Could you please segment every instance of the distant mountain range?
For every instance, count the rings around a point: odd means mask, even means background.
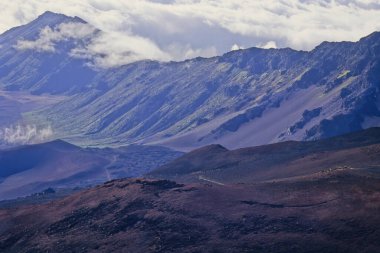
[[[28,91],[35,95],[48,94],[64,96],[64,100],[23,115],[23,122],[51,125],[56,138],[63,138],[80,145],[120,145],[133,143],[162,145],[185,151],[202,146],[215,143],[231,148],[237,148],[271,143],[287,140],[311,140],[325,138],[380,125],[380,33],[376,32],[356,42],[324,42],[309,52],[285,49],[265,49],[255,48],[233,51],[219,57],[207,58],[197,58],[180,62],[168,62],[142,61],[109,69],[96,68],[90,65],[87,58],[73,57],[73,49],[84,44],[101,31],[94,29],[92,34],[78,38],[69,37],[40,45],[41,30],[49,28],[54,31],[63,24],[87,24],[81,19],[48,12],[29,24],[11,29],[0,36],[0,88],[9,91]]]

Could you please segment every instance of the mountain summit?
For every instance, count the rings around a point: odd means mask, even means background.
[[[70,21],[71,22],[76,22],[87,23],[87,22],[80,18],[76,16],[72,17],[62,14],[53,12],[51,11],[46,11],[40,15],[37,19],[36,21],[40,21],[43,20],[47,22],[47,25],[51,25],[53,21],[54,22],[58,23]]]
[[[83,20],[78,17],[71,17],[61,14],[50,12],[45,12],[36,19],[28,24],[11,29],[0,36],[0,87],[9,90],[26,90],[36,94],[48,93],[55,94],[71,93],[81,90],[86,83],[97,73],[85,65],[86,63],[85,59],[75,58],[70,55],[71,50],[79,45],[83,45],[89,37],[95,30]]]
[[[8,48],[14,45],[10,44],[9,42],[14,42],[21,39],[32,39],[37,37],[41,30],[47,26],[52,28],[62,23],[67,23],[71,22],[78,23],[86,23],[84,20],[78,17],[73,17],[67,16],[63,14],[55,13],[50,11],[46,11],[31,22],[25,25],[19,26],[11,29],[7,31],[0,36],[0,44],[4,47],[8,46]]]

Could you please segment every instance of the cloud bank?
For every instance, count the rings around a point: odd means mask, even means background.
[[[53,134],[51,126],[40,128],[35,125],[16,125],[14,126],[6,127],[0,130],[0,143],[11,144],[9,145],[30,144],[39,143],[48,140]]]
[[[85,59],[89,60],[89,65],[99,68],[104,68],[115,67],[140,60],[149,59],[164,61],[167,61],[172,59],[169,55],[162,51],[152,42],[145,38],[112,32],[100,32],[93,37],[88,43],[80,47],[77,47],[71,50],[70,54],[72,57]]]
[[[38,39],[33,41],[27,40],[19,40],[15,47],[20,50],[24,50],[31,49],[41,52],[56,52],[55,44],[62,41],[72,39],[81,40],[89,38],[95,34],[96,29],[90,25],[77,22],[71,22],[67,23],[63,23],[53,28],[47,26],[41,30]]]
[[[20,39],[14,47],[19,50],[34,50],[38,52],[45,52],[52,53],[56,52],[58,43],[63,41],[74,40],[75,47],[69,53],[72,57],[85,59],[89,60],[89,65],[96,67],[107,68],[117,66],[144,59],[152,59],[165,61],[173,58],[163,52],[152,42],[145,38],[130,35],[126,33],[105,32],[97,30],[95,27],[89,24],[78,22],[70,22],[66,23],[62,23],[55,27],[46,26],[40,31],[37,39],[33,40],[26,40]]]
[[[380,30],[380,4],[378,0],[275,0],[260,1],[256,0],[153,0],[130,0],[126,1],[112,0],[53,0],[14,0],[0,2],[0,13],[2,20],[0,24],[0,33],[14,26],[28,23],[46,10],[73,16],[79,16],[108,35],[98,36],[89,47],[79,48],[71,53],[76,57],[89,58],[94,64],[106,67],[143,59],[168,60],[181,60],[198,56],[208,57],[221,54],[234,49],[256,46],[265,48],[286,47],[303,50],[310,50],[323,41],[336,41],[349,40],[354,41],[376,30]],[[52,51],[57,40],[43,34],[37,42],[20,42],[17,47],[46,51]],[[59,31],[43,31],[56,36]]]

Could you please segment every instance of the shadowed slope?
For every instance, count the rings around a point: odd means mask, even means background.
[[[220,148],[215,148],[215,146],[210,146],[193,151],[149,173],[149,176],[156,177],[170,178],[182,181],[198,181],[200,177],[221,182],[247,182],[289,177],[310,174],[330,167],[343,166],[348,166],[358,168],[363,168],[380,167],[380,128],[374,128],[321,141],[299,142],[291,141],[248,148],[244,148],[230,151],[224,150],[220,153]]]
[[[139,176],[162,164],[179,156],[181,153],[165,148],[159,147],[139,146],[135,145],[114,149],[110,148],[102,149],[97,149],[81,148],[60,140],[34,145],[28,145],[5,150],[0,150],[0,199],[9,199],[34,193],[39,192],[49,187],[59,187],[68,188],[81,187],[101,183],[115,178]]]
[[[59,158],[65,154],[80,152],[80,148],[68,143],[61,140],[57,140],[42,144],[29,145],[0,151],[0,168],[3,168],[0,172],[0,177],[3,178],[23,171],[32,169],[45,164],[54,163],[60,163]]]

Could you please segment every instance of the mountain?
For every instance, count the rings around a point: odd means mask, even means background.
[[[84,43],[89,38],[74,39],[67,35],[67,37],[58,38],[60,32],[64,33],[62,24],[81,24],[86,25],[86,22],[77,17],[70,17],[60,14],[50,12],[46,12],[29,24],[13,28],[0,35],[0,87],[7,90],[14,91],[24,90],[32,92],[34,94],[63,94],[74,93],[85,89],[85,88],[98,73],[85,65],[85,60],[71,57],[69,53],[72,48]],[[28,41],[22,45],[21,41]]]
[[[379,205],[380,181],[379,174],[373,174],[363,171],[338,169],[300,179],[266,183],[230,185],[217,185],[212,183],[183,185],[171,181],[132,179],[111,181],[97,187],[80,192],[63,199],[42,205],[26,206],[0,210],[0,252],[188,252],[251,252],[282,253],[286,252],[301,253],[308,252],[313,253],[322,252],[331,253],[378,252],[380,248],[379,235],[380,216],[378,211]]]
[[[62,23],[84,24],[83,20],[52,13],[46,13],[29,24],[12,29],[0,36],[0,81],[3,89],[66,96],[65,100],[24,115],[23,121],[35,124],[48,124],[52,126],[56,138],[62,138],[79,145],[122,145],[132,143],[161,145],[185,151],[210,144],[220,144],[231,149],[278,142],[288,140],[311,140],[325,138],[380,125],[379,95],[380,47],[380,33],[376,32],[356,42],[324,42],[309,52],[285,49],[268,49],[252,48],[234,51],[212,58],[197,58],[179,62],[142,61],[108,69],[92,67],[87,59],[72,57],[73,50],[87,43],[100,31],[95,29],[88,37],[73,37],[54,42],[55,51],[50,52],[13,47],[25,39],[35,46],[41,36],[41,30],[62,31]]]
[[[42,191],[49,187],[56,188],[69,188],[82,187],[101,183],[116,178],[141,176],[160,165],[179,156],[181,153],[170,150],[162,147],[134,146],[122,147],[115,149],[108,148],[102,149],[89,149],[81,148],[60,140],[39,144],[22,146],[4,150],[0,150],[0,200],[5,199],[9,199],[28,195]]]
[[[121,67],[106,75],[106,79],[115,78],[120,79],[110,90],[77,95],[65,102],[57,105],[43,112],[58,130],[69,135],[86,135],[90,139],[105,141],[119,139],[123,141],[159,144],[183,150],[214,143],[218,143],[230,148],[236,148],[271,143],[286,140],[307,140],[324,138],[379,125],[379,79],[377,74],[379,69],[379,32],[354,43],[325,43],[310,52],[299,52],[289,49],[267,50],[254,48],[229,53],[223,56],[207,59],[195,59],[177,63],[140,62]],[[79,113],[73,115],[76,109]]]
[[[281,180],[285,178],[296,177],[300,177],[325,170],[331,168],[344,167],[356,169],[369,169],[375,170],[380,168],[380,128],[372,128],[358,132],[323,140],[302,142],[290,141],[267,145],[233,150],[229,150],[219,145],[211,145],[195,150],[180,157],[148,173],[148,176],[156,178],[162,178],[174,180],[181,182],[190,182],[209,181],[223,184],[232,183],[237,183],[256,182],[266,180]]]

